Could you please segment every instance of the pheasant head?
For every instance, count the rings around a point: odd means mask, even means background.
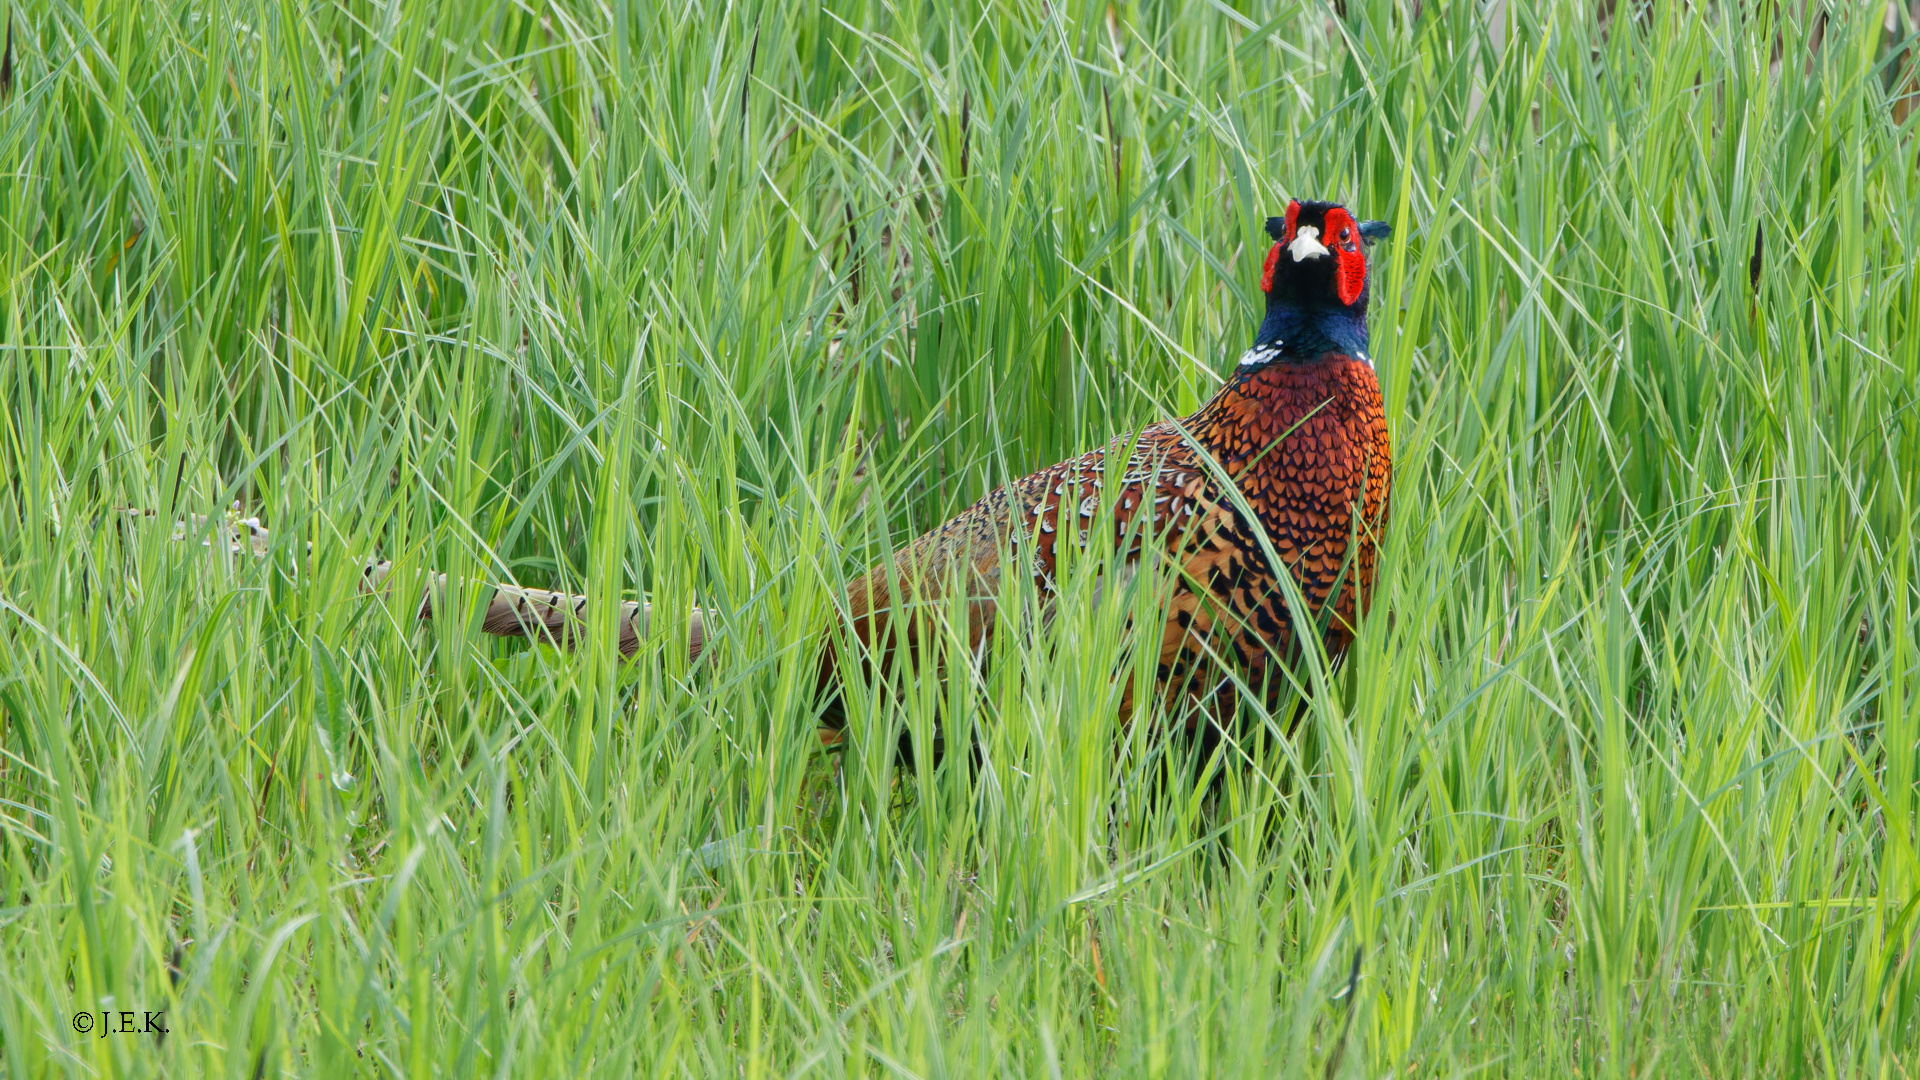
[[[1266,298],[1266,315],[1245,364],[1258,354],[1257,362],[1310,361],[1332,351],[1368,361],[1366,313],[1369,296],[1369,247],[1390,234],[1390,227],[1383,221],[1357,221],[1345,207],[1329,202],[1293,200],[1283,217],[1267,218],[1266,229],[1274,241],[1265,260],[1261,286]]]

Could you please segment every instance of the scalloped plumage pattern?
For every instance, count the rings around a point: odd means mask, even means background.
[[[1308,362],[1272,362],[1241,370],[1200,410],[1179,423],[1164,422],[998,488],[950,521],[906,546],[853,584],[849,598],[852,631],[869,664],[889,665],[900,646],[917,652],[925,632],[922,619],[894,620],[913,605],[944,609],[964,589],[970,646],[979,654],[995,627],[1004,550],[1051,595],[1058,561],[1096,530],[1107,530],[1124,565],[1138,565],[1144,553],[1179,568],[1159,640],[1158,690],[1172,702],[1183,696],[1230,706],[1234,693],[1228,668],[1275,701],[1287,685],[1273,666],[1292,661],[1296,625],[1260,534],[1300,589],[1332,655],[1343,651],[1372,588],[1378,539],[1388,515],[1391,453],[1378,383],[1369,364],[1340,354]],[[835,676],[836,658],[830,649],[820,675],[824,689]],[[1221,475],[1231,477],[1245,504],[1226,494]],[[1121,710],[1130,716],[1133,696],[1129,689]]]

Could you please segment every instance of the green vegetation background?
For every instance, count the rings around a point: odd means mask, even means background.
[[[0,1072],[35,1076],[983,1076],[1920,1075],[1916,525],[1920,523],[1920,214],[1910,5],[1459,3],[696,3],[41,0],[12,10],[16,83],[0,121]],[[1209,788],[1149,726],[1113,730],[1125,617],[1151,590],[1093,595],[1083,566],[1049,631],[1003,634],[985,673],[854,697],[850,748],[827,754],[814,738],[808,661],[846,577],[1000,482],[1205,399],[1251,336],[1264,219],[1292,195],[1335,197],[1396,230],[1376,252],[1374,341],[1400,465],[1376,608],[1291,741],[1252,714]],[[427,568],[715,611],[713,666],[689,673],[668,616],[638,664],[616,664],[607,604],[576,654],[480,638],[470,616],[414,629],[407,604],[355,596],[372,555]],[[272,529],[266,559],[172,536],[170,522],[234,504]],[[895,732],[977,739],[978,761],[896,772]],[[76,1034],[73,1012],[165,1009],[167,1036]]]

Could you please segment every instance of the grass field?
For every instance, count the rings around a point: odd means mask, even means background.
[[[1247,3],[706,3],[39,0],[12,8],[15,84],[0,131],[0,1073],[36,1076],[1825,1076],[1920,1077],[1920,275],[1912,7],[1697,4]],[[1184,743],[1113,722],[1127,613],[1152,590],[1091,596],[1097,558],[1070,575],[1051,627],[1003,633],[980,674],[851,694],[851,739],[832,753],[814,735],[810,660],[847,577],[1002,481],[1203,401],[1252,337],[1264,219],[1295,195],[1333,197],[1395,228],[1377,252],[1373,337],[1399,464],[1376,604],[1346,662],[1301,672],[1318,692],[1292,740],[1248,706],[1240,742],[1197,781]],[[608,604],[575,653],[481,637],[471,616],[415,627],[408,606],[355,595],[367,559],[715,612],[711,664],[689,671],[670,616],[637,663],[617,663]],[[171,535],[170,522],[234,505],[272,529],[265,559]],[[896,770],[899,730],[975,740],[979,760]]]

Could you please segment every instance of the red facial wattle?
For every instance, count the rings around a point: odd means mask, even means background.
[[[1284,224],[1281,237],[1270,249],[1265,261],[1261,283],[1262,294],[1271,292],[1276,265],[1282,249],[1294,240],[1297,229],[1297,222],[1300,206],[1298,200],[1291,200],[1285,213]]]
[[[1265,260],[1261,282],[1261,290],[1263,294],[1271,292],[1277,262],[1283,246],[1276,242],[1271,248]]]
[[[1353,305],[1365,289],[1367,268],[1358,225],[1344,208],[1336,207],[1327,213],[1321,239],[1335,259],[1335,285],[1340,301],[1346,305]]]

